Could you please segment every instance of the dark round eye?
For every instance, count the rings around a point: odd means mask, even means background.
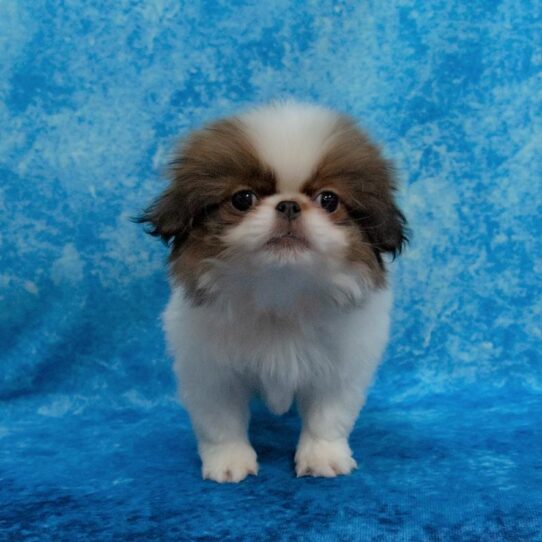
[[[322,191],[316,198],[316,202],[325,210],[329,213],[333,213],[337,208],[339,204],[339,199],[338,195],[333,192],[329,191]]]
[[[240,211],[248,211],[256,202],[257,198],[253,191],[246,190],[242,190],[233,194],[231,201],[233,206]]]

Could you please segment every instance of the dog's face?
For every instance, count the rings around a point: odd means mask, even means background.
[[[381,287],[385,282],[384,253],[398,254],[405,240],[405,219],[394,203],[393,193],[395,189],[389,165],[351,120],[321,108],[296,104],[285,104],[259,109],[244,115],[215,123],[191,135],[172,164],[170,186],[146,212],[141,220],[151,224],[150,233],[172,243],[171,263],[174,278],[181,282],[194,301],[200,303],[210,302],[220,289],[213,269],[229,269],[231,274],[240,274],[249,269],[254,273],[287,268],[340,287],[341,281],[354,279],[365,287]]]

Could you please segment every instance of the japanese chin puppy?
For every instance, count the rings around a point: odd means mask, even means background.
[[[174,357],[181,398],[190,415],[197,438],[203,477],[220,482],[238,482],[258,472],[257,454],[248,440],[249,404],[252,395],[259,394],[273,413],[285,413],[295,400],[303,425],[295,457],[296,475],[332,477],[350,473],[356,466],[348,440],[387,341],[392,297],[385,273],[388,256],[398,254],[405,241],[405,218],[394,202],[395,186],[390,165],[352,119],[314,105],[286,102],[263,107],[211,124],[187,137],[171,165],[169,186],[140,218],[152,235],[159,236],[170,245],[171,298],[164,314],[164,327]]]

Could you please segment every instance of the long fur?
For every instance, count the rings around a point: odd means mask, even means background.
[[[387,342],[392,297],[386,278],[385,254],[398,255],[406,239],[404,217],[394,202],[395,185],[389,163],[351,120],[319,107],[288,102],[265,107],[225,121],[218,122],[192,135],[181,148],[171,170],[172,184],[142,217],[154,235],[173,241],[171,255],[172,296],[164,314],[164,327],[175,362],[181,398],[190,414],[198,440],[203,476],[218,481],[238,481],[258,471],[256,454],[248,441],[249,399],[259,393],[274,413],[285,413],[296,400],[304,424],[295,459],[297,475],[330,476],[350,473],[356,465],[347,441]],[[253,208],[239,211],[232,203],[232,195],[241,189],[254,193]],[[328,190],[338,195],[340,204],[330,213],[318,206],[319,194]],[[297,203],[300,215],[288,220],[278,210],[284,200]]]

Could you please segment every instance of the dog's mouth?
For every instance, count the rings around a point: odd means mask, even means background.
[[[266,244],[266,247],[272,249],[297,250],[304,250],[310,248],[309,243],[306,238],[292,231],[290,231],[283,234],[272,237]]]

